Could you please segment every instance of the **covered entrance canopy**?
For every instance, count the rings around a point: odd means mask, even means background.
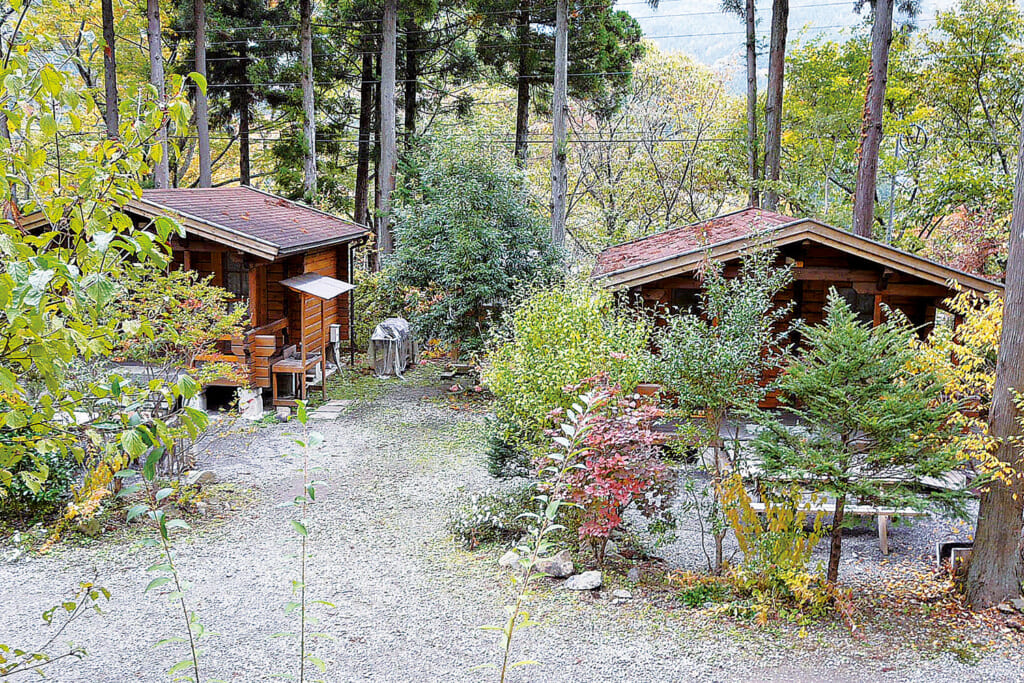
[[[275,405],[287,405],[295,402],[278,399],[278,374],[300,374],[299,397],[305,400],[305,372],[319,363],[321,370],[322,397],[326,400],[326,380],[327,376],[326,353],[327,334],[325,308],[326,303],[354,289],[354,285],[319,273],[309,272],[280,281],[282,286],[299,294],[301,299],[300,312],[300,359],[286,358],[276,362],[272,367],[273,379],[273,399]],[[317,319],[310,320],[309,309],[310,302],[315,307],[319,301],[319,334],[320,350],[319,359],[310,359],[307,341],[307,328],[310,324],[316,325]]]

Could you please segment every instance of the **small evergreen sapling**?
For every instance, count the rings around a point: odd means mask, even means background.
[[[942,477],[957,465],[955,454],[943,444],[950,409],[941,401],[941,383],[932,372],[912,372],[915,333],[901,314],[889,310],[888,319],[876,328],[859,321],[844,299],[833,289],[829,294],[824,324],[803,329],[806,347],[791,364],[779,384],[784,410],[797,418],[807,429],[791,431],[776,416],[763,413],[760,420],[767,429],[753,444],[769,477],[798,481],[815,490],[836,497],[827,578],[833,585],[838,577],[845,506],[852,499],[868,501],[879,506],[922,509],[942,503],[956,508],[961,492],[924,494],[915,483],[923,477]]]

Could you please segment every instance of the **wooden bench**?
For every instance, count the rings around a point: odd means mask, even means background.
[[[894,516],[925,517],[930,513],[910,508],[890,508],[865,505],[845,505],[843,515],[862,516],[876,516],[878,525],[879,544],[883,555],[889,555],[888,538],[888,527],[889,519]],[[800,508],[807,512],[815,514],[821,513],[834,514],[835,510],[834,504],[816,505],[805,504]],[[751,502],[751,509],[755,512],[764,513],[766,509],[766,504],[761,502]]]

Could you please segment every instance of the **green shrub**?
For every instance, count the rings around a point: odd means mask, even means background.
[[[533,498],[537,493],[535,484],[521,482],[492,492],[472,495],[468,501],[457,506],[449,519],[448,530],[468,548],[474,548],[482,543],[496,542],[500,543],[519,539],[527,533],[529,525],[528,519],[520,515],[534,507]]]
[[[546,213],[531,199],[525,175],[502,150],[471,140],[462,133],[456,138],[430,138],[405,161],[412,170],[395,211],[395,254],[385,265],[400,282],[416,290],[416,299],[409,312],[421,338],[435,337],[447,342],[459,342],[464,349],[477,350],[511,295],[525,285],[553,276],[561,261],[561,252],[552,245]]]
[[[528,441],[539,442],[548,423],[548,414],[555,408],[569,408],[575,397],[563,389],[605,371],[610,382],[629,392],[639,383],[648,379],[651,357],[648,347],[652,324],[646,316],[617,307],[611,293],[584,282],[570,281],[534,290],[512,310],[489,346],[489,357],[482,379],[496,397],[498,418],[519,429]]]
[[[30,473],[36,469],[38,462],[28,458],[22,459],[12,470],[13,475],[10,486],[5,497],[0,498],[0,509],[6,515],[24,518],[52,514],[69,498],[71,489],[78,475],[79,467],[73,458],[47,453],[39,457],[48,470],[47,475],[44,480],[38,483],[39,488],[34,492],[21,475],[22,472]]]
[[[504,426],[496,420],[490,420],[488,425],[487,448],[485,456],[488,471],[493,477],[501,479],[529,474],[530,466],[529,452],[523,447],[511,428]]]
[[[355,278],[357,288],[353,293],[353,318],[356,348],[363,351],[367,349],[372,332],[377,324],[390,317],[408,317],[407,302],[412,293],[409,287],[402,285],[389,269],[376,272],[357,271]]]

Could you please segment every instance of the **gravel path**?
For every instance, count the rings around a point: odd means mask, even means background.
[[[499,621],[509,593],[507,578],[498,570],[493,552],[468,553],[454,547],[443,528],[448,508],[460,490],[479,491],[492,485],[479,459],[482,420],[423,399],[431,390],[393,382],[381,398],[359,402],[339,420],[314,425],[325,437],[325,447],[311,455],[319,500],[310,515],[309,595],[335,607],[316,606],[317,630],[332,637],[314,640],[313,651],[327,663],[326,681],[495,681],[496,672],[471,667],[498,661],[497,639],[477,627]],[[854,642],[837,626],[800,641],[772,629],[758,630],[709,621],[688,610],[654,608],[637,599],[627,605],[613,605],[609,592],[583,596],[541,585],[530,607],[540,625],[517,636],[515,658],[539,660],[540,664],[516,670],[510,680],[521,681],[1010,681],[1021,680],[1015,663],[991,656],[970,667],[947,655],[930,658],[880,642]],[[296,671],[297,647],[293,639],[271,635],[297,629],[296,618],[284,611],[297,570],[295,536],[287,523],[293,511],[278,505],[302,488],[292,445],[296,424],[263,427],[248,435],[223,438],[203,464],[227,480],[255,490],[226,522],[203,522],[177,545],[181,573],[193,582],[187,598],[212,634],[202,641],[202,679],[261,681]],[[180,644],[153,649],[155,640],[180,633],[180,616],[163,597],[142,592],[151,577],[144,569],[157,559],[153,551],[128,540],[60,551],[0,565],[4,615],[0,624],[0,642],[35,643],[47,636],[39,614],[93,574],[114,594],[103,615],[86,615],[68,635],[90,653],[84,660],[59,665],[47,671],[51,682],[167,681],[166,669],[187,654]]]

